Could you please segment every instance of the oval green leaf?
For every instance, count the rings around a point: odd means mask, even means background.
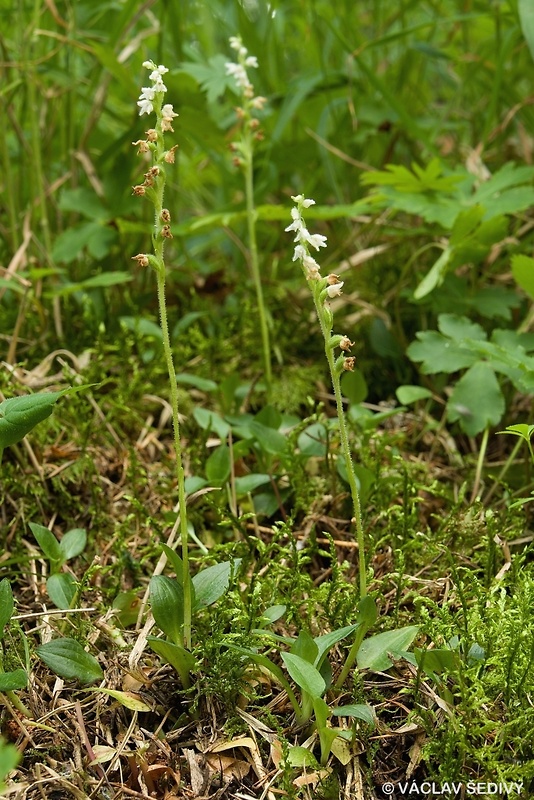
[[[85,530],[80,528],[76,528],[70,530],[64,535],[59,544],[59,545],[64,561],[71,559],[81,554],[86,547],[87,539],[87,535]]]
[[[313,697],[321,697],[326,689],[326,683],[318,670],[311,664],[297,655],[290,653],[282,653],[281,655],[288,672],[298,686]]]
[[[28,678],[26,671],[23,669],[18,669],[10,672],[0,674],[0,692],[16,691],[24,688],[27,686]]]
[[[152,612],[156,623],[169,639],[176,644],[182,644],[182,631],[184,619],[184,602],[182,586],[176,580],[160,575],[151,577],[149,588],[149,593]]]
[[[231,572],[236,570],[240,563],[241,559],[234,559],[233,561],[223,562],[207,568],[201,571],[194,576],[192,581],[195,592],[195,609],[202,608],[212,604],[221,597],[228,588]]]
[[[2,637],[4,628],[9,622],[13,613],[14,607],[13,593],[9,582],[7,578],[4,578],[0,583],[0,640]]]
[[[48,595],[57,608],[65,610],[71,608],[76,592],[76,581],[70,573],[57,573],[50,576],[46,582]]]
[[[45,392],[32,395],[10,398],[0,403],[0,450],[19,441],[39,423],[51,415],[57,400],[64,392]]]
[[[96,659],[89,653],[85,651],[79,642],[69,638],[64,638],[51,641],[36,648],[37,655],[56,675],[69,680],[77,680],[85,684],[92,683],[102,680],[103,676],[102,670]]]
[[[358,652],[357,659],[358,666],[361,670],[367,668],[373,671],[384,671],[393,665],[389,656],[390,652],[393,656],[398,653],[407,650],[413,641],[418,632],[418,626],[408,626],[402,628],[375,635],[365,640],[360,647]]]
[[[64,557],[58,541],[55,535],[47,528],[37,523],[30,522],[29,526],[43,553],[55,568],[64,563]]]

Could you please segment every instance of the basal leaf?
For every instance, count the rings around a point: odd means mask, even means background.
[[[215,381],[191,374],[187,373],[180,373],[176,374],[176,383],[192,386],[204,392],[210,392],[217,389],[218,385]],[[212,415],[216,412],[210,412]]]
[[[0,583],[0,640],[2,639],[4,627],[8,624],[12,616],[14,609],[14,601],[11,586],[7,578],[4,578]]]
[[[151,707],[141,700],[135,693],[124,691],[109,689],[104,687],[100,687],[97,689],[90,689],[85,691],[98,692],[106,694],[118,701],[121,705],[130,710],[144,713],[152,711]]]
[[[270,475],[259,473],[251,473],[253,474],[237,477],[235,480],[235,489],[237,498],[242,497],[252,492],[260,486],[270,483],[271,479]]]
[[[226,439],[231,426],[216,412],[199,406],[196,406],[193,411],[194,418],[202,429],[208,431],[214,431],[219,437],[222,440]]]
[[[182,641],[182,632],[184,620],[184,600],[182,587],[176,579],[172,579],[162,575],[156,575],[151,578],[149,585],[149,593],[152,612],[156,623],[169,639],[176,644],[181,645]]]
[[[63,556],[64,561],[67,561],[81,554],[86,547],[87,539],[87,535],[85,530],[80,528],[74,528],[65,533],[59,543],[60,550]]]
[[[438,648],[427,650],[423,650],[419,648],[414,648],[414,654],[419,668],[428,675],[437,674],[444,672],[453,672],[458,669],[458,653],[449,648]]]
[[[326,689],[326,684],[320,673],[314,666],[304,659],[297,655],[283,652],[281,655],[288,672],[298,686],[313,697],[321,697]]]
[[[0,403],[0,450],[19,441],[39,423],[51,415],[54,409],[54,405],[63,392],[45,392],[6,399]]]
[[[46,558],[50,561],[55,569],[65,561],[58,541],[55,535],[47,528],[37,523],[30,522],[29,526],[42,551]]]
[[[188,686],[190,682],[189,677],[189,673],[196,671],[198,667],[197,663],[192,653],[180,645],[151,636],[146,639],[150,647],[156,653],[165,661],[171,665],[179,673],[183,686]]]
[[[183,562],[181,558],[176,551],[171,548],[166,544],[162,543],[161,547],[163,551],[166,555],[176,575],[176,578],[180,584],[182,582],[183,568]]]
[[[272,455],[277,455],[281,453],[285,450],[288,441],[284,435],[278,431],[261,423],[254,419],[250,424],[250,429],[260,448],[265,452]]]
[[[0,692],[5,692],[16,691],[25,688],[28,682],[28,675],[24,669],[20,668],[6,673],[0,673]]]
[[[404,385],[397,388],[396,392],[396,396],[401,405],[408,405],[424,399],[428,399],[432,397],[432,392],[424,387],[413,385]]]
[[[373,671],[384,671],[393,665],[389,656],[407,650],[415,638],[418,632],[418,626],[410,626],[386,632],[369,637],[362,643],[358,651],[357,658],[358,668],[363,669],[367,668]]]
[[[299,434],[297,442],[298,447],[301,454],[307,457],[325,457],[327,450],[326,438],[327,434],[325,426],[321,423],[313,423]]]
[[[70,608],[76,594],[76,581],[70,573],[57,573],[50,576],[46,582],[48,594],[51,600],[57,608],[65,610]]]
[[[212,604],[221,597],[228,588],[231,574],[237,569],[242,559],[233,559],[235,560],[220,563],[204,569],[195,575],[192,580],[195,593],[195,608],[202,608]]]
[[[225,483],[231,475],[231,456],[230,449],[227,444],[222,444],[216,447],[206,461],[205,468],[206,476],[209,482],[218,485]]]
[[[291,646],[291,653],[299,656],[309,663],[315,666],[319,651],[316,643],[308,631],[301,630]]]
[[[37,654],[46,665],[60,677],[70,680],[77,680],[84,684],[96,682],[102,680],[103,674],[98,662],[90,653],[86,652],[78,641],[68,638],[62,638],[53,640],[37,647],[36,650]]]
[[[355,631],[360,625],[357,623],[338,629],[327,634],[321,635],[315,638],[314,641],[317,647],[317,656],[315,662],[312,662],[317,666],[319,666],[323,658],[335,644],[341,641]]]
[[[373,727],[376,723],[376,717],[373,709],[371,706],[364,704],[349,704],[351,705],[340,706],[333,709],[332,714],[336,716],[347,716],[356,718],[366,722]]]
[[[310,750],[302,746],[292,746],[288,749],[287,756],[287,763],[291,766],[297,768],[305,768],[313,770],[319,769],[319,765],[316,758]]]

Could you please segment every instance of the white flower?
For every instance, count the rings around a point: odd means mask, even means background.
[[[313,199],[305,199],[303,194],[295,196],[291,196],[291,198],[296,204],[301,206],[304,208],[308,208],[316,203]]]
[[[174,112],[172,104],[166,104],[162,107],[161,114],[162,118],[161,123],[161,127],[163,132],[168,131],[173,131],[172,125],[172,121],[175,117],[179,116],[178,113]]]
[[[296,234],[294,239],[297,243],[294,250],[293,261],[300,261],[305,272],[308,280],[319,280],[320,276],[320,266],[309,253],[309,245],[318,250],[322,247],[326,247],[327,238],[319,234],[311,234],[306,227],[300,211],[304,208],[308,208],[316,202],[311,199],[306,199],[303,195],[291,196],[296,205],[291,210],[292,223],[284,229],[288,232],[292,231]],[[333,285],[328,287],[328,297],[334,297],[341,293],[343,283],[337,282],[337,275]]]
[[[178,113],[174,112],[172,104],[165,104],[162,108],[162,116],[171,120],[175,117],[179,116]]]
[[[311,272],[315,272],[320,270],[319,266],[313,257],[306,253],[305,254],[302,259],[302,263],[307,270]]]
[[[159,92],[167,92],[167,87],[163,82],[160,74],[156,70],[148,77],[153,81],[153,85],[154,91]]]
[[[327,286],[326,289],[329,298],[339,297],[342,293],[342,288],[345,282],[340,282]]]
[[[316,234],[311,235],[305,228],[304,230],[306,234],[306,238],[307,242],[317,250],[318,250],[322,247],[326,247],[327,236]]]
[[[143,62],[143,66],[148,69],[152,70],[149,78],[152,82],[152,86],[143,88],[137,104],[139,107],[139,115],[148,114],[152,113],[153,109],[153,101],[156,93],[163,93],[167,91],[167,87],[163,82],[162,78],[169,70],[163,65],[156,66],[152,60]]]
[[[255,96],[250,102],[250,106],[255,109],[260,110],[262,109],[267,101],[267,98],[266,98],[262,96]]]
[[[232,62],[227,62],[225,65],[227,76],[233,76],[239,89],[244,90],[252,88],[252,84],[250,82],[245,68],[243,65]]]
[[[148,114],[152,113],[153,109],[153,105],[152,101],[154,100],[155,92],[154,87],[143,87],[141,93],[141,94],[137,103],[140,109],[139,111],[139,115]]]
[[[257,57],[253,56],[250,56],[245,59],[244,66],[249,67],[258,68],[258,64]]]
[[[301,244],[295,246],[294,252],[293,261],[299,260],[303,262],[308,255],[305,248]],[[288,230],[286,227],[286,231]]]
[[[306,254],[302,261],[303,266],[307,273],[307,279],[310,280],[311,279],[316,280],[320,278],[320,267],[318,263],[310,256]]]
[[[293,221],[290,225],[285,228],[286,232],[294,231],[298,233],[294,241],[298,241],[300,238],[302,230],[304,226],[299,210],[296,208],[291,208],[291,214]]]

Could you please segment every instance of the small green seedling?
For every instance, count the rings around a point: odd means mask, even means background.
[[[79,585],[71,573],[61,571],[67,561],[76,557],[84,551],[87,543],[87,535],[84,529],[76,528],[69,531],[59,541],[49,529],[37,523],[28,523],[44,555],[48,559],[50,567],[50,575],[47,580],[47,590],[50,598],[57,608],[67,610],[76,604],[79,593]]]
[[[531,439],[534,432],[534,425],[528,425],[524,423],[508,426],[507,426],[505,430],[496,432],[499,434],[508,434],[517,436],[523,439],[527,444],[527,445],[533,465],[534,463],[534,452],[532,446]]]
[[[381,671],[392,666],[390,655],[402,655],[414,639],[418,629],[413,626],[376,635],[362,642],[366,633],[376,620],[376,605],[367,594],[359,603],[358,622],[313,639],[307,631],[301,631],[296,639],[278,636],[258,627],[253,632],[289,646],[289,651],[280,651],[280,656],[290,677],[300,690],[300,701],[281,668],[266,656],[251,649],[228,645],[233,649],[245,655],[254,663],[271,673],[286,692],[295,712],[296,722],[300,726],[312,721],[318,736],[321,749],[321,764],[326,764],[335,741],[340,736],[344,738],[351,733],[328,725],[332,715],[356,718],[373,725],[375,721],[373,709],[365,703],[331,708],[323,697],[331,689],[338,692],[356,659],[360,668],[367,668]],[[332,687],[332,668],[326,656],[332,647],[353,633],[355,637],[342,672],[336,684]],[[279,618],[279,606],[267,610],[260,621],[262,625]],[[295,751],[295,759],[300,755]]]
[[[151,608],[156,623],[168,639],[149,637],[148,642],[152,650],[177,670],[184,688],[190,687],[190,673],[197,669],[196,659],[184,645],[184,591],[182,583],[183,575],[183,560],[167,545],[161,545],[176,574],[176,579],[161,575],[156,575],[151,578],[149,589]],[[192,601],[192,610],[193,614],[217,601],[227,590],[231,576],[239,566],[240,558],[232,561],[223,562],[202,570],[191,578],[187,578],[190,582],[189,591]]]

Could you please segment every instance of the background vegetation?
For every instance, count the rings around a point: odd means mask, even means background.
[[[0,497],[3,658],[4,682],[0,766],[13,796],[97,797],[192,796],[382,797],[386,781],[518,781],[526,798],[533,789],[532,728],[534,575],[532,569],[530,424],[534,373],[532,314],[534,22],[529,3],[515,0],[295,0],[246,2],[1,0],[0,162],[0,399],[82,383],[88,389],[60,398],[54,415],[2,455]],[[279,652],[303,630],[316,637],[356,623],[358,563],[327,366],[308,287],[293,261],[289,234],[291,196],[302,193],[318,203],[306,213],[310,229],[329,237],[320,265],[345,281],[343,296],[333,301],[337,330],[353,339],[358,368],[341,381],[364,511],[371,594],[379,607],[373,634],[417,625],[413,648],[376,669],[356,666],[335,704],[368,704],[375,722],[349,718],[326,764],[314,731],[299,725],[275,674],[242,653],[250,647],[286,668]],[[146,592],[166,541],[172,548],[177,498],[166,378],[153,276],[131,257],[151,250],[152,209],[131,194],[144,169],[134,146],[147,127],[136,106],[147,58],[167,66],[168,97],[180,115],[174,122],[177,157],[166,183],[174,237],[167,245],[169,322],[179,385],[194,567],[234,563],[225,595],[197,616],[191,686],[150,647],[136,649],[147,619]],[[272,344],[273,384],[270,400],[264,383],[254,287],[250,274],[243,177],[228,146],[236,139],[239,96],[223,65],[233,58],[228,37],[238,35],[260,64],[252,76],[256,93],[266,97],[253,173],[259,255]],[[97,660],[87,675],[67,675],[39,648],[66,636]],[[351,644],[338,641],[329,654],[334,677],[340,673]],[[507,426],[523,424],[514,437],[494,435]]]

